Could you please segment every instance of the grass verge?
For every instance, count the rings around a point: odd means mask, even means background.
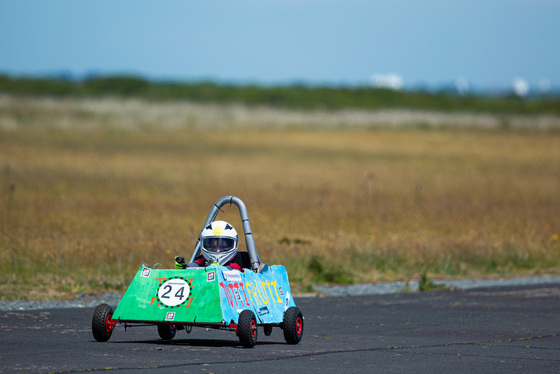
[[[221,196],[236,195],[246,202],[259,255],[268,264],[285,264],[295,291],[306,291],[315,283],[345,283],[446,278],[497,277],[558,273],[560,220],[560,133],[552,131],[441,129],[400,129],[352,127],[290,126],[291,116],[284,119],[286,125],[269,127],[259,119],[250,126],[231,125],[225,116],[219,125],[213,115],[207,124],[201,116],[193,128],[190,117],[173,116],[175,108],[163,105],[154,111],[111,114],[120,102],[79,110],[70,102],[61,107],[22,101],[18,106],[0,106],[0,283],[0,300],[67,298],[77,294],[124,290],[141,263],[172,265],[175,254],[189,256],[211,205]],[[241,230],[237,209],[226,207],[219,216]]]

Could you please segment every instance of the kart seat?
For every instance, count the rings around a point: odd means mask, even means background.
[[[248,252],[244,251],[238,251],[236,255],[232,260],[232,262],[236,263],[242,268],[251,269],[251,267],[250,258]]]

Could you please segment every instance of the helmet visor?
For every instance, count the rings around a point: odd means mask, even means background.
[[[220,253],[221,252],[226,252],[233,249],[235,246],[235,240],[231,238],[222,238],[211,237],[202,239],[202,245],[204,249],[210,252]]]

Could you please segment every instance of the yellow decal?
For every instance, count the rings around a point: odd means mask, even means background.
[[[224,228],[220,226],[215,226],[213,229],[213,235],[216,236],[221,236],[223,234],[224,230]]]
[[[278,303],[282,303],[282,300],[279,295],[277,288],[277,283],[278,282],[274,281],[270,283],[273,285],[276,292],[277,299]],[[271,293],[272,295],[272,292]]]
[[[249,292],[249,296],[250,296],[253,302],[254,303],[258,305],[256,306],[260,306],[260,303],[257,296],[258,296],[255,285],[251,282],[247,283],[245,283],[246,287]]]
[[[263,295],[259,295],[264,304],[267,305],[269,304],[269,297],[265,287],[266,287],[266,283],[265,281],[261,281],[261,284],[263,289],[263,293],[264,293],[266,297],[266,302],[264,299],[262,296]],[[257,284],[257,288],[258,290],[258,286]]]

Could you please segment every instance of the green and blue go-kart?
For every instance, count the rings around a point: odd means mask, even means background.
[[[115,327],[128,327],[144,325],[156,325],[160,339],[172,340],[179,329],[190,333],[193,327],[202,327],[235,331],[242,345],[248,348],[256,345],[259,325],[263,327],[265,335],[270,335],[274,326],[281,328],[288,344],[298,344],[303,336],[304,320],[302,313],[296,306],[290,289],[287,271],[283,265],[264,265],[257,254],[245,205],[238,197],[227,196],[218,200],[211,209],[203,228],[214,221],[221,207],[227,203],[236,205],[239,210],[245,236],[247,252],[238,252],[233,261],[238,263],[244,271],[232,270],[226,267],[214,265],[201,268],[171,269],[160,269],[141,266],[115,310],[107,304],[101,304],[95,309],[92,321],[92,330],[94,338],[101,342],[109,340]],[[190,262],[200,255],[200,235]]]

